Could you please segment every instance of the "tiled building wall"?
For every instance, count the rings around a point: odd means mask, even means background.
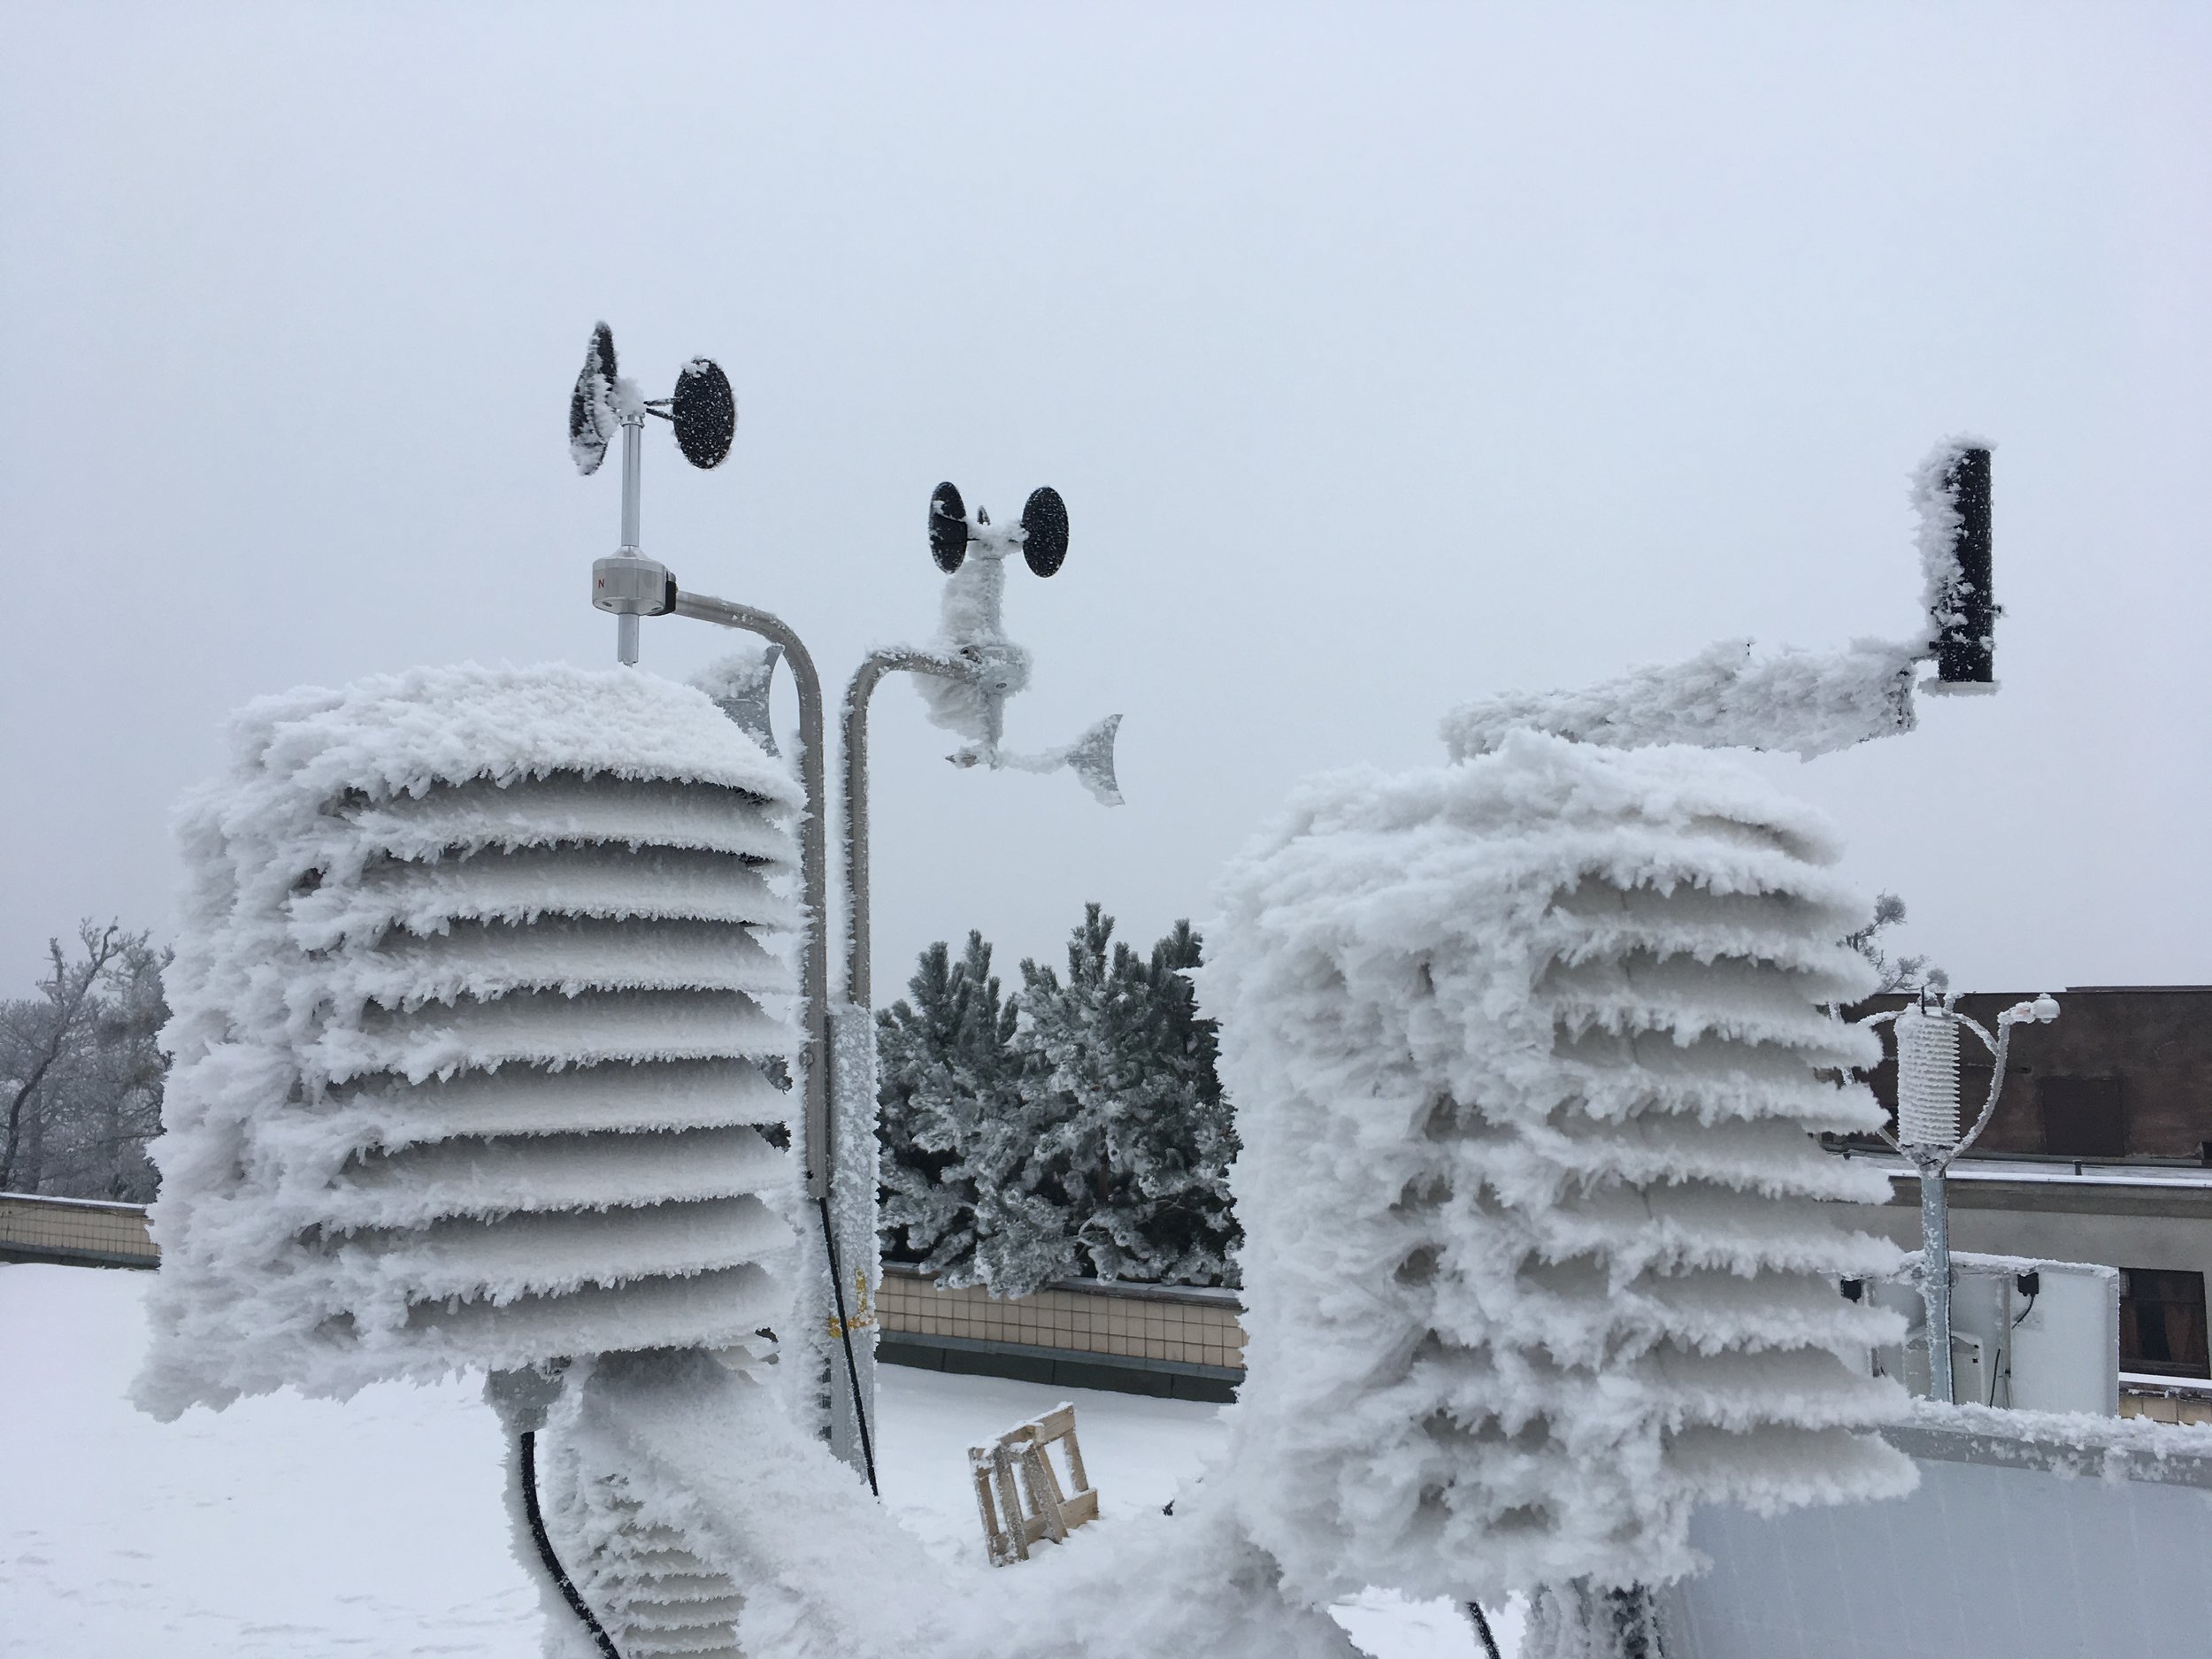
[[[1024,1298],[996,1300],[980,1287],[943,1291],[911,1270],[887,1263],[878,1302],[879,1325],[886,1333],[956,1338],[1127,1359],[1161,1361],[1240,1371],[1243,1364],[1243,1334],[1233,1294],[1123,1287],[1107,1290],[1051,1288]]]
[[[2141,1417],[2154,1421],[2190,1425],[2212,1424],[2212,1399],[2194,1390],[2124,1390],[2119,1400],[2119,1414],[2124,1417]]]
[[[0,1194],[0,1260],[12,1255],[38,1257],[158,1264],[158,1250],[148,1236],[144,1207]]]

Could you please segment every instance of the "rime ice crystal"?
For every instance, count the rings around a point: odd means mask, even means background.
[[[1594,744],[1623,749],[1663,744],[1787,749],[1807,759],[1914,728],[1913,674],[1926,649],[1921,641],[1858,641],[1839,653],[1783,649],[1759,657],[1749,638],[1718,641],[1684,664],[1644,668],[1580,691],[1532,695],[1509,695],[1479,700],[1454,710],[1441,724],[1441,734],[1455,759],[1488,752],[1511,730],[1542,731]]]
[[[1622,753],[1520,732],[1472,762],[1394,777],[1353,772],[1309,784],[1283,826],[1231,867],[1202,995],[1224,1029],[1224,1079],[1242,1106],[1233,1184],[1242,1224],[1248,1349],[1233,1455],[1245,1524],[1299,1593],[1324,1598],[1371,1583],[1460,1598],[1581,1578],[1617,1586],[1669,1581],[1695,1567],[1686,1529],[1694,1503],[1728,1501],[1760,1509],[1898,1494],[1912,1483],[1909,1462],[1863,1431],[1903,1409],[1902,1392],[1852,1366],[1894,1320],[1839,1298],[1833,1279],[1888,1271],[1893,1247],[1824,1219],[1818,1200],[1883,1201],[1885,1179],[1821,1152],[1813,1132],[1870,1129],[1881,1117],[1867,1090],[1824,1079],[1878,1056],[1826,1009],[1870,990],[1870,969],[1839,941],[1865,908],[1824,869],[1836,855],[1818,822],[1714,757],[1686,750]]]
[[[799,803],[788,776],[699,693],[635,672],[466,667],[412,672],[259,701],[234,723],[228,772],[187,804],[180,828],[191,875],[165,1043],[176,1057],[156,1154],[165,1179],[152,1220],[165,1258],[152,1304],[155,1344],[137,1398],[159,1416],[281,1386],[342,1395],[373,1379],[659,1344],[739,1341],[785,1309],[789,1161],[761,1132],[786,1122],[786,1100],[761,1064],[793,1051],[787,968],[763,941],[795,920],[780,881],[795,862],[788,819]]]

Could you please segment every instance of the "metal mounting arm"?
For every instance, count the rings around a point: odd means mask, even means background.
[[[672,613],[757,634],[781,647],[792,671],[799,701],[802,785],[810,807],[803,822],[801,839],[802,884],[808,924],[803,942],[801,975],[806,1042],[803,1149],[807,1195],[818,1202],[827,1195],[831,1171],[829,1098],[831,1057],[828,1031],[827,894],[825,826],[819,805],[824,800],[824,708],[819,676],[802,640],[781,618],[752,607],[678,590]]]
[[[857,1009],[872,1008],[871,935],[867,743],[868,707],[874,687],[891,672],[903,671],[972,684],[983,680],[984,670],[957,655],[898,647],[872,652],[857,668],[849,686],[842,710],[843,787],[846,818],[846,869],[849,912],[844,999]]]

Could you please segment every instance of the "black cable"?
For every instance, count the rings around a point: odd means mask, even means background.
[[[541,1561],[556,1583],[566,1602],[588,1632],[604,1659],[622,1659],[614,1642],[597,1619],[558,1559],[544,1525],[537,1492],[535,1475],[534,1432],[525,1430],[520,1436],[520,1477],[526,1518]]]
[[[872,1495],[880,1496],[872,1454],[872,1441],[854,1351],[841,1281],[841,1271],[837,1254],[827,1194],[824,1194],[818,1201],[834,1297],[838,1326],[847,1366],[866,1474]]]
[[[1501,1653],[1483,1610],[1478,1602],[1471,1600],[1465,1603],[1467,1611],[1482,1644],[1487,1659],[1501,1659]]]
[[[2012,1321],[2010,1331],[2016,1331],[2032,1312],[2039,1292],[2039,1272],[2016,1275],[2015,1283],[2027,1297],[2027,1304],[2019,1316]],[[2008,1387],[2011,1375],[2011,1348],[2008,1340],[2004,1348],[2006,1362],[2003,1375]],[[1993,1408],[1998,1379],[1993,1367],[1987,1404]]]

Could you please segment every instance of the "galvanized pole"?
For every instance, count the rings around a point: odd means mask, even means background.
[[[982,671],[957,655],[903,648],[873,651],[857,668],[848,688],[842,711],[843,790],[846,816],[846,877],[849,908],[845,979],[846,1001],[858,1007],[869,1007],[872,1000],[867,729],[868,707],[874,688],[887,673],[899,671],[928,674],[961,682],[980,680]]]
[[[1925,1325],[1931,1398],[1947,1403],[1956,1403],[1951,1348],[1953,1273],[1947,1229],[1947,1155],[1915,1148],[1912,1155],[1919,1172],[1923,1237],[1921,1286],[1926,1310]]]
[[[830,1041],[833,1056],[831,1144],[839,1177],[831,1207],[846,1289],[855,1304],[872,1304],[879,1277],[879,1217],[873,1018],[872,985],[867,716],[872,691],[887,673],[902,671],[969,681],[981,678],[982,670],[958,656],[908,649],[873,651],[857,668],[849,686],[841,712],[847,932],[843,995],[831,1013]],[[875,1417],[872,1318],[856,1318],[850,1406],[841,1400],[832,1417],[832,1448],[849,1458],[847,1440]]]
[[[645,418],[641,411],[623,415],[620,419],[623,440],[623,472],[619,557],[641,558],[640,549],[641,503],[641,434]],[[618,615],[618,660],[625,665],[635,665],[640,658],[640,625],[638,614],[626,611]]]

